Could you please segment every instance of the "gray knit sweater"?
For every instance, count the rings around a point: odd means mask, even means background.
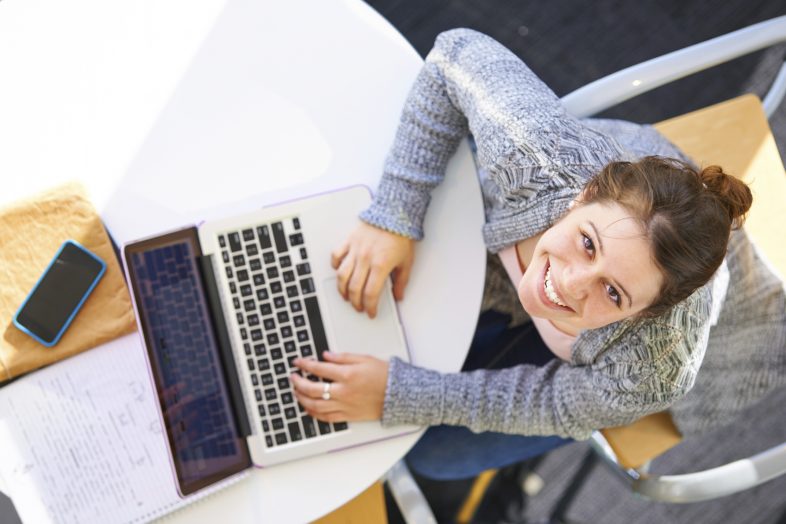
[[[394,358],[390,364],[382,424],[463,425],[475,431],[495,431],[527,435],[556,435],[585,440],[594,429],[628,423],[642,416],[669,408],[683,434],[696,433],[726,422],[775,387],[786,383],[786,306],[782,284],[763,266],[743,232],[733,234],[726,265],[712,281],[659,318],[645,320],[627,319],[602,328],[582,332],[573,346],[570,363],[556,359],[543,367],[523,365],[503,370],[443,374],[410,365]],[[564,110],[556,96],[516,56],[488,36],[460,28],[440,34],[406,102],[397,134],[372,205],[360,217],[368,223],[419,240],[431,190],[443,180],[446,164],[461,139],[471,132],[477,144],[479,167],[487,173],[482,186],[486,207],[485,242],[492,253],[547,229],[563,215],[588,178],[611,160],[632,160],[648,154],[683,157],[681,153],[652,128],[619,121],[575,119]],[[487,303],[501,310],[520,310],[512,285],[487,285]],[[495,280],[492,268],[487,283]]]

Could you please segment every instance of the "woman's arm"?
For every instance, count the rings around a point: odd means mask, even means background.
[[[432,189],[443,180],[447,163],[461,139],[471,131],[478,146],[479,159],[491,172],[500,171],[499,184],[530,195],[544,185],[556,170],[546,168],[557,161],[558,136],[579,136],[582,128],[576,119],[565,113],[556,96],[518,57],[490,37],[468,29],[456,29],[440,34],[413,86],[404,107],[394,143],[386,160],[382,178],[370,207],[359,217],[374,228],[360,226],[333,255],[339,291],[358,310],[374,316],[382,284],[392,272],[396,297],[402,296],[414,255],[414,246],[402,240],[423,238],[423,223]]]

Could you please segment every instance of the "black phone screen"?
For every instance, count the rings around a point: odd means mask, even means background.
[[[50,265],[18,313],[15,320],[44,343],[54,343],[76,312],[97,280],[103,273],[105,266],[101,261],[72,242],[66,242],[59,253]]]

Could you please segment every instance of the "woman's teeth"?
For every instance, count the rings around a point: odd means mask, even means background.
[[[544,287],[546,295],[550,301],[558,305],[564,307],[568,307],[559,298],[553,287],[550,277],[551,268],[549,267],[546,274]]]

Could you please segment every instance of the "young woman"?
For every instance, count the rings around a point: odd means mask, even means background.
[[[475,141],[486,208],[485,241],[491,254],[481,322],[465,369],[507,367],[442,374],[394,360],[388,363],[367,356],[329,353],[324,362],[300,361],[298,367],[333,381],[330,389],[293,375],[298,400],[314,416],[327,421],[381,419],[385,425],[407,423],[433,426],[409,455],[410,465],[423,474],[437,478],[460,478],[517,461],[572,439],[586,439],[595,429],[629,423],[645,415],[670,408],[680,430],[687,435],[726,421],[784,380],[786,338],[783,287],[759,261],[742,231],[735,231],[752,201],[746,185],[714,166],[696,172],[676,148],[650,127],[617,121],[577,119],[566,113],[556,96],[513,54],[489,37],[461,28],[440,34],[406,102],[398,132],[372,205],[361,216],[362,222],[333,256],[341,294],[357,308],[373,317],[384,280],[392,274],[396,299],[402,299],[432,188],[442,181],[446,163],[460,141],[470,132]],[[775,370],[761,369],[762,355],[780,354]],[[696,377],[703,359],[710,369]],[[499,355],[511,342],[516,348]]]

